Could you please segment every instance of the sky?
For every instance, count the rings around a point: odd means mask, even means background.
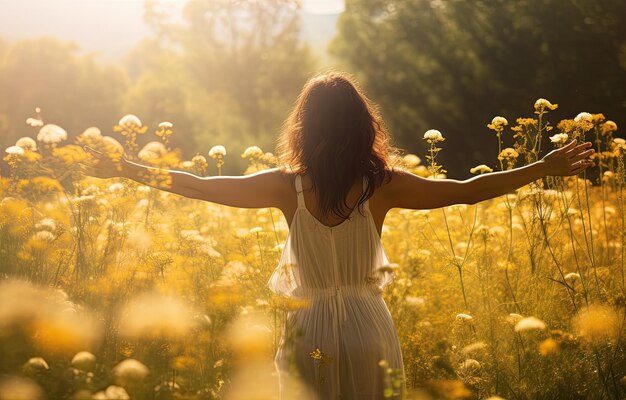
[[[0,0],[0,36],[11,41],[25,38],[50,36],[78,44],[82,51],[89,53],[96,53],[101,61],[114,62],[134,47],[142,38],[150,36],[153,32],[143,23],[143,0]],[[321,41],[328,41],[335,34],[335,23],[338,16],[345,8],[344,0],[302,0],[303,34],[305,40],[316,42],[313,44],[319,47]],[[182,6],[185,0],[165,0],[175,13]]]

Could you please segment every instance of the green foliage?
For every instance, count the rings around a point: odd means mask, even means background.
[[[626,110],[626,82],[624,50],[626,39],[626,3],[620,0],[586,1],[563,0],[489,1],[440,1],[348,0],[346,10],[338,22],[339,34],[331,45],[331,52],[361,78],[371,97],[380,103],[384,116],[401,147],[414,147],[415,135],[432,128],[439,129],[454,142],[443,160],[456,175],[467,166],[484,161],[489,150],[477,139],[488,134],[484,128],[493,115],[511,116],[513,110],[522,109],[538,95],[568,104],[557,112],[559,118],[571,117],[579,112],[602,109],[609,118],[619,119]]]
[[[93,124],[103,127],[112,126],[111,119],[120,116],[122,106],[121,99],[128,83],[124,71],[116,67],[103,67],[97,64],[91,56],[78,56],[76,46],[48,38],[17,41],[5,46],[0,43],[0,91],[3,95],[0,101],[0,145],[11,146],[17,138],[27,135],[33,131],[25,123],[26,118],[35,116],[35,107],[41,107],[45,120],[62,125],[73,135],[81,132]]]
[[[181,98],[171,102],[171,107],[145,109],[147,121],[156,116],[173,115],[190,124],[184,128],[203,148],[226,142],[232,147],[242,151],[251,141],[273,152],[274,139],[298,92],[313,68],[313,60],[306,45],[300,42],[300,21],[296,3],[291,0],[267,2],[244,2],[232,0],[222,0],[213,2],[188,2],[183,9],[184,25],[169,21],[157,2],[149,1],[146,6],[146,20],[158,33],[159,40],[150,48],[145,44],[138,50],[145,66],[138,68],[141,74],[135,85],[134,103],[146,93],[169,92]],[[179,144],[184,150],[197,148],[188,142]],[[231,165],[239,170],[245,163]]]

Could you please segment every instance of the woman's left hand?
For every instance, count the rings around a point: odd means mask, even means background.
[[[542,158],[545,168],[545,174],[548,176],[568,176],[577,175],[582,172],[587,168],[596,164],[588,158],[594,154],[595,150],[591,148],[592,142],[586,142],[576,146],[576,139],[566,145],[558,149],[552,151]]]

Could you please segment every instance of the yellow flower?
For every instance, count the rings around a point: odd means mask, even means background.
[[[539,353],[543,356],[545,356],[549,354],[554,353],[558,350],[558,344],[554,339],[550,338],[548,338],[540,343],[539,346]]]
[[[412,168],[416,167],[421,163],[421,159],[417,156],[413,154],[406,154],[402,159],[403,162],[407,167]]]
[[[610,121],[606,121],[601,127],[601,133],[606,135],[606,134],[617,131],[617,126],[615,122],[608,120]]]
[[[244,158],[258,158],[263,156],[264,154],[262,150],[257,146],[250,146],[245,150],[241,157]]]

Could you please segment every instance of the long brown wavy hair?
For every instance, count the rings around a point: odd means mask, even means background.
[[[376,187],[391,179],[390,169],[396,162],[399,150],[390,143],[390,137],[376,105],[367,98],[354,79],[345,73],[329,72],[311,78],[304,86],[296,101],[295,106],[285,122],[277,142],[276,151],[282,171],[289,170],[298,174],[306,174],[311,178],[313,189],[319,200],[319,209],[325,217],[331,213],[345,220],[350,214],[343,211],[351,208],[346,202],[347,195],[356,180],[367,175],[367,188],[356,204],[362,214],[362,204],[373,195]]]

